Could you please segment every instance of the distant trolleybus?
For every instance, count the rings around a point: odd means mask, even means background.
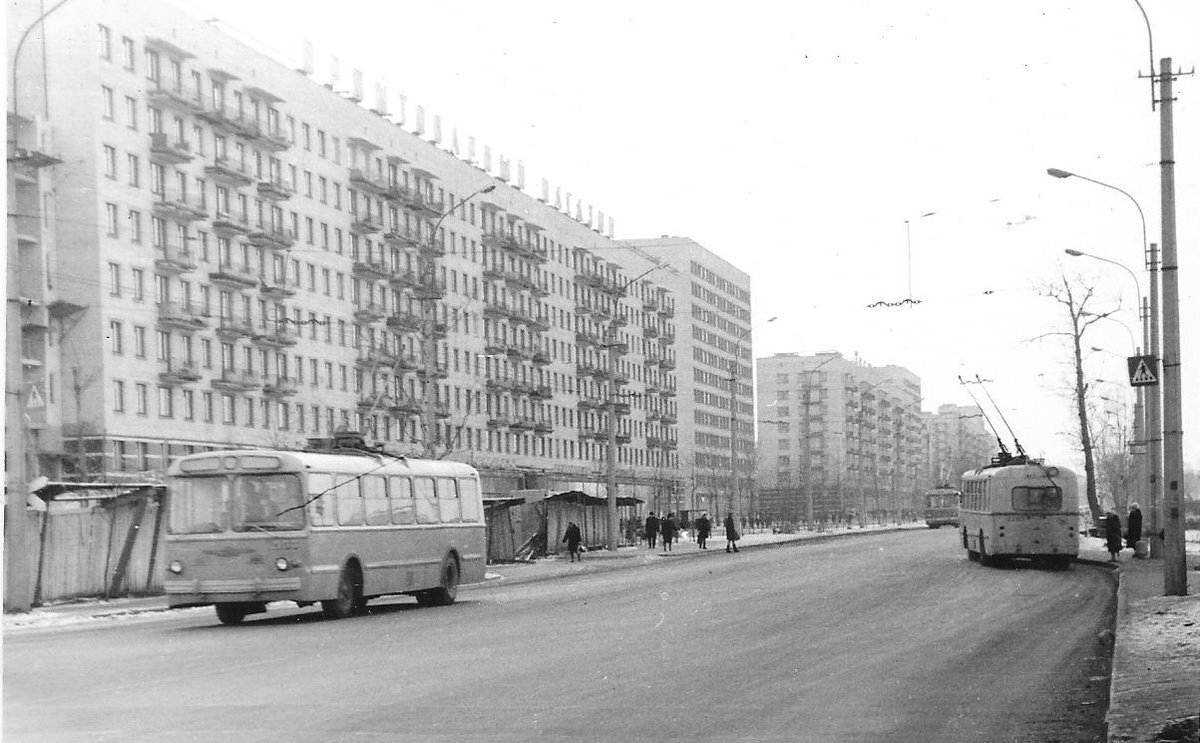
[[[943,525],[957,526],[958,522],[959,504],[961,495],[959,491],[947,486],[929,490],[924,495],[924,509],[926,523],[929,528],[937,528]]]
[[[999,558],[1017,557],[1028,558],[1059,568],[1067,568],[1078,555],[1080,522],[1076,477],[1072,471],[1050,465],[1022,456],[1000,457],[989,466],[964,473],[962,480],[962,501],[959,518],[963,546],[967,551],[969,559],[986,565]]]
[[[391,594],[410,594],[422,605],[453,604],[460,583],[483,581],[486,557],[485,530],[478,472],[468,465],[455,462],[406,459],[364,452],[346,454],[259,450],[237,450],[190,455],[177,460],[168,473],[165,594],[171,607],[214,604],[221,623],[237,624],[248,614],[265,612],[268,601],[291,600],[304,607],[319,601],[326,616],[339,619],[362,609],[370,598]]]

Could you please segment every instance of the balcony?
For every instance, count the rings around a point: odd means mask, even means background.
[[[355,278],[372,281],[389,279],[392,273],[390,267],[384,262],[367,260],[354,262],[352,269],[352,273]]]
[[[378,233],[383,230],[383,225],[378,221],[369,215],[360,217],[356,215],[351,224],[351,231],[356,234],[363,235]]]
[[[405,395],[396,399],[391,409],[391,413],[403,415],[421,415],[422,407],[419,401]]]
[[[202,111],[203,107],[197,100],[182,89],[174,90],[160,86],[148,85],[146,92],[148,102],[157,107],[193,115]]]
[[[676,313],[674,307],[666,304],[663,304],[658,311],[661,317],[668,319],[674,318]]]
[[[174,165],[190,162],[194,156],[187,142],[171,142],[166,133],[152,133],[151,138],[150,161],[161,164]]]
[[[612,401],[603,403],[603,409],[607,411],[610,410],[617,416],[628,416],[631,412],[631,405],[629,402],[617,401]]]
[[[600,346],[603,342],[599,336],[595,334],[582,331],[576,332],[576,343],[582,346]]]
[[[252,342],[259,345],[278,348],[296,345],[298,339],[296,332],[285,326],[257,333],[252,337]]]
[[[286,200],[291,198],[294,194],[293,190],[278,179],[276,180],[267,180],[259,181],[257,185],[257,191],[260,196],[270,201],[275,202]]]
[[[159,217],[186,224],[201,219],[208,218],[207,212],[199,206],[189,203],[187,198],[167,199],[160,196],[160,199],[154,202],[152,206],[152,213]]]
[[[393,329],[408,332],[420,332],[422,321],[419,316],[411,313],[400,312],[387,317],[386,322],[387,327]]]
[[[624,291],[623,285],[619,283],[616,278],[598,272],[585,270],[578,273],[576,277],[578,281],[584,285],[615,296],[624,296]]]
[[[373,179],[368,173],[358,168],[349,168],[349,180],[352,187],[368,192],[372,194],[382,196],[387,194],[389,190],[389,185],[386,181]]]
[[[198,265],[192,252],[186,248],[181,248],[169,244],[162,246],[156,246],[155,268],[166,274],[179,275],[196,270]]]
[[[252,323],[247,319],[231,316],[224,316],[219,319],[219,323],[216,330],[217,335],[222,338],[228,340],[235,340],[243,338],[251,338],[255,335],[255,330]]]
[[[646,444],[647,448],[664,448],[666,443],[664,438],[656,436],[646,436]]]
[[[383,306],[375,303],[365,303],[356,306],[354,313],[355,322],[365,324],[369,324],[383,321],[387,314]]]
[[[208,320],[191,305],[183,302],[161,302],[157,304],[159,324],[166,327],[184,331],[194,331],[207,327]]]
[[[487,426],[492,429],[501,428],[506,428],[511,426],[512,420],[509,416],[503,415],[492,415],[487,422]]]
[[[412,271],[399,270],[391,273],[388,278],[389,282],[393,288],[402,289],[418,289],[420,285],[419,275]]]
[[[418,241],[417,249],[424,255],[434,258],[439,258],[444,257],[446,253],[444,241],[437,241],[432,238],[424,241]]]
[[[485,383],[485,388],[488,392],[496,394],[507,392],[514,392],[517,385],[516,381],[502,378],[488,379]]]
[[[661,306],[657,298],[652,296],[648,296],[643,299],[643,309],[648,312],[656,312],[660,310]]]
[[[219,266],[217,271],[209,272],[209,278],[214,284],[235,290],[241,290],[258,287],[259,283],[259,277],[245,269],[228,265]]]
[[[291,230],[260,227],[249,232],[246,236],[246,241],[257,247],[262,247],[274,251],[287,250],[294,246],[296,240],[294,234]]]
[[[198,381],[201,377],[197,366],[193,363],[186,363],[169,359],[164,362],[166,370],[159,372],[159,382],[167,385],[178,385]]]
[[[483,247],[494,249],[501,249],[515,251],[520,247],[515,237],[505,234],[484,234],[481,239],[481,243]]]
[[[398,365],[400,358],[397,354],[380,348],[370,348],[361,353],[355,362],[359,367],[372,368],[393,367]]]
[[[553,392],[550,386],[546,385],[536,385],[530,392],[530,396],[535,399],[545,400],[549,400],[553,398]]]
[[[675,343],[676,337],[673,331],[667,331],[662,334],[659,340],[662,345],[671,345]]]
[[[539,366],[544,366],[551,363],[551,359],[549,354],[543,351],[534,351],[531,358],[532,363]]]
[[[609,373],[603,368],[595,365],[583,363],[584,364],[577,364],[577,377],[593,377],[599,379],[606,379]]]
[[[659,328],[655,326],[648,326],[643,329],[644,337],[648,339],[654,339],[660,337],[661,334]]]
[[[262,391],[264,396],[279,398],[294,395],[298,392],[298,385],[297,380],[283,377],[278,377],[272,380],[269,379],[264,385]]]
[[[207,122],[216,128],[226,132],[236,132],[239,126],[224,108],[208,107],[203,107],[194,114],[202,120]]]
[[[554,429],[553,424],[548,421],[543,420],[535,421],[533,428],[534,432],[543,435],[552,433]]]
[[[511,419],[508,426],[510,430],[520,432],[532,430],[536,424],[536,420],[526,417],[516,417]]]
[[[418,288],[414,291],[414,298],[419,301],[430,300],[439,300],[444,298],[446,294],[446,286],[445,282],[431,278],[420,283]]]
[[[223,212],[217,212],[213,217],[211,224],[213,231],[217,234],[224,237],[233,237],[245,235],[251,232],[251,228],[245,216],[237,217],[231,214]]]
[[[676,414],[672,413],[664,413],[661,417],[661,421],[663,425],[672,426],[678,424],[678,418]]]
[[[397,401],[393,396],[386,394],[368,394],[361,397],[357,403],[357,408],[365,414],[381,410],[391,410],[397,406]]]
[[[262,385],[262,380],[251,373],[229,370],[223,370],[219,376],[211,381],[212,386],[216,389],[224,391],[249,391],[259,389]]]
[[[290,138],[279,128],[272,129],[257,122],[250,122],[245,127],[246,131],[254,136],[258,143],[267,149],[277,153],[291,148],[293,144]]]
[[[669,357],[664,357],[659,360],[659,365],[661,369],[666,370],[674,370],[676,367],[676,363],[674,359]]]
[[[663,387],[660,392],[660,396],[668,398],[674,398],[677,393],[675,387]]]
[[[391,245],[403,248],[415,248],[419,246],[420,242],[419,237],[414,233],[407,230],[398,230],[392,229],[382,235],[384,241]]]
[[[205,174],[218,184],[230,186],[237,188],[248,186],[254,183],[254,179],[226,157],[216,157],[213,164],[205,166],[204,170]]]
[[[427,367],[424,365],[417,370],[417,375],[421,380],[436,379],[440,380],[448,378],[448,371],[445,365],[438,364],[434,364]]]

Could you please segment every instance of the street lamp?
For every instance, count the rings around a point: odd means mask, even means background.
[[[423,373],[421,419],[423,431],[423,452],[426,459],[436,458],[435,422],[436,384],[436,348],[435,329],[437,300],[441,294],[436,287],[436,275],[437,235],[442,223],[448,216],[480,194],[491,193],[496,187],[493,183],[475,191],[439,215],[430,230],[428,250],[418,250],[418,272],[421,293],[419,297],[421,308],[421,364]]]
[[[605,408],[607,415],[606,484],[607,492],[607,550],[614,553],[618,548],[620,526],[617,499],[616,472],[616,415],[617,405],[616,396],[617,350],[616,334],[621,318],[621,309],[619,301],[629,287],[647,275],[664,266],[656,265],[627,281],[612,294],[612,312],[607,329],[604,347],[607,355],[608,381]]]
[[[1086,252],[1073,249],[1065,249],[1064,252],[1068,255],[1074,257],[1087,257],[1119,267],[1129,273],[1135,284],[1139,320],[1141,319],[1142,303],[1142,295],[1140,287],[1140,283],[1135,273],[1128,267],[1122,263]]]
[[[734,348],[733,359],[730,366],[730,397],[731,401],[730,416],[731,421],[730,426],[731,481],[730,498],[728,513],[732,514],[735,510],[739,495],[739,481],[737,451],[737,381],[740,368],[739,358],[742,341],[751,334],[753,329],[777,320],[779,316],[773,316],[758,325],[747,328],[739,333]]]
[[[813,508],[812,465],[809,414],[809,399],[813,376],[821,367],[839,357],[831,354],[828,358],[807,371],[805,384],[803,389],[804,401],[802,412],[804,417],[804,423],[803,430],[806,466],[805,475],[805,509],[806,527],[810,532],[813,528]]]
[[[1156,385],[1148,390],[1138,389],[1143,402],[1144,434],[1149,443],[1150,470],[1148,483],[1150,518],[1150,551],[1152,558],[1161,554],[1160,527],[1161,506],[1165,501],[1161,490],[1165,465],[1164,457],[1163,388]],[[1143,322],[1143,352],[1151,356],[1157,366],[1159,355],[1159,261],[1157,245],[1147,246],[1145,215],[1138,201],[1127,191],[1107,183],[1056,168],[1050,168],[1046,172],[1053,177],[1062,179],[1074,177],[1117,192],[1129,199],[1137,209],[1141,221],[1144,262],[1150,273],[1150,295],[1148,308],[1139,300],[1139,308]],[[1153,51],[1151,42],[1151,87],[1153,104]],[[1167,160],[1174,160],[1165,153],[1162,157],[1164,171],[1169,167]],[[1164,260],[1166,249],[1166,237],[1169,233],[1173,242],[1173,231],[1164,230]],[[1090,256],[1119,266],[1133,274],[1126,266],[1095,256]],[[1164,214],[1170,212],[1173,226],[1173,201],[1169,210],[1164,207]],[[1081,252],[1067,252],[1073,255],[1088,255]]]

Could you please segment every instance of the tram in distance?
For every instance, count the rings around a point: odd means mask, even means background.
[[[924,510],[925,520],[928,527],[935,529],[945,525],[958,526],[958,521],[961,492],[947,485],[929,490],[924,493]]]
[[[286,600],[305,606],[319,602],[327,618],[342,618],[362,610],[369,599],[390,594],[412,594],[421,605],[449,605],[455,601],[459,584],[483,581],[486,558],[485,526],[479,477],[476,469],[459,462],[408,459],[376,452],[341,449],[335,451],[231,450],[188,455],[175,462],[168,473],[167,529],[164,538],[166,571],[164,586],[170,607],[213,605],[222,624],[238,624],[249,614],[265,612],[268,602]]]
[[[963,548],[967,550],[968,559],[986,565],[1008,558],[1027,558],[1058,569],[1066,569],[1078,557],[1080,521],[1076,475],[1068,469],[1045,464],[1042,460],[1030,458],[1023,453],[1015,456],[1003,451],[989,465],[963,474],[959,521]]]

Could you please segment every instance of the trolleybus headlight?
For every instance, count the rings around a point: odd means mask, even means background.
[[[173,560],[169,563],[168,568],[170,572],[177,575],[182,573],[184,568],[182,563],[178,560]]]
[[[275,567],[280,571],[285,571],[289,569],[290,565],[289,561],[284,557],[279,557],[275,562]]]

